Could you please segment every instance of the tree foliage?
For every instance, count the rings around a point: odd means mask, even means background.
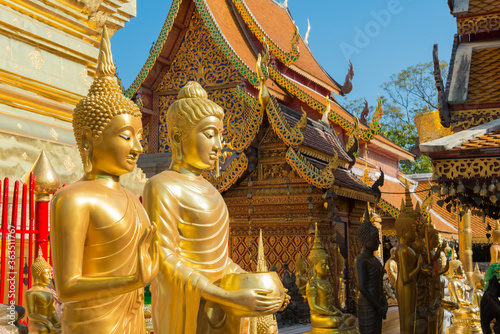
[[[389,81],[382,84],[383,94],[381,97],[383,102],[384,115],[382,119],[382,134],[396,144],[410,152],[416,152],[416,145],[418,145],[418,137],[414,120],[416,115],[438,109],[437,93],[433,73],[433,65],[430,61],[429,63],[421,63],[407,68],[398,73],[392,75]],[[421,155],[414,162],[408,161],[400,161],[400,170],[405,174],[425,173],[432,172],[431,161],[429,157]],[[359,99],[351,101],[346,101],[345,108],[359,116],[364,106],[364,99]],[[440,63],[442,77],[444,81],[447,76],[448,65],[445,61]],[[370,106],[370,114],[373,114],[374,106]]]

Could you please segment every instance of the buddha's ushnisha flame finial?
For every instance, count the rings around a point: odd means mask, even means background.
[[[323,247],[320,239],[319,236],[317,223],[315,223],[315,235],[313,245],[309,254],[308,259],[313,262],[312,263],[321,259],[325,259],[329,257],[328,256]]]
[[[264,272],[268,271],[267,265],[264,252],[264,246],[262,234],[262,229],[260,229],[260,232],[258,244],[258,258],[256,271],[259,272]]]
[[[113,77],[115,73],[116,68],[113,63],[113,60],[111,50],[110,42],[106,26],[104,26],[103,29],[99,51],[98,61],[96,75],[98,79],[105,76]]]

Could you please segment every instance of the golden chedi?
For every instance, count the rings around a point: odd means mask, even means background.
[[[356,318],[350,314],[344,314],[334,306],[333,292],[333,288],[327,278],[327,271],[329,270],[328,261],[328,256],[323,247],[319,238],[317,226],[316,224],[314,242],[308,257],[309,263],[312,269],[312,276],[309,278],[306,289],[307,300],[310,308],[310,316],[312,328],[309,334],[332,333],[360,333],[355,326]]]
[[[29,333],[51,333],[61,333],[61,326],[55,310],[55,301],[52,293],[48,287],[45,287],[50,283],[52,276],[52,269],[49,263],[44,258],[40,247],[38,256],[31,266],[31,271],[34,282],[34,286],[24,293],[27,307],[27,313],[29,320],[28,326],[29,330]]]
[[[396,260],[398,267],[396,290],[396,295],[398,302],[400,329],[400,333],[414,334],[414,321],[416,314],[417,275],[422,267],[422,258],[418,257],[414,249],[412,249],[416,236],[416,226],[417,222],[420,218],[420,211],[414,209],[407,186],[406,197],[406,202],[402,202],[401,212],[395,223],[396,230],[399,241],[396,251]]]
[[[480,321],[480,310],[470,297],[471,288],[464,277],[464,271],[461,261],[455,259],[451,261],[450,260],[448,278],[449,280],[448,287],[450,298],[451,299],[443,301],[445,308],[451,311],[452,315],[451,326],[446,329],[446,334],[477,334],[482,333]]]
[[[224,312],[221,305],[257,316],[276,312],[281,308],[283,297],[267,296],[273,291],[256,288],[251,288],[228,291],[218,286],[220,280],[226,275],[245,272],[229,258],[228,248],[229,232],[229,218],[227,206],[216,188],[201,175],[204,170],[214,168],[218,155],[222,149],[222,139],[224,111],[221,107],[208,99],[206,91],[196,82],[189,82],[178,92],[178,99],[169,107],[166,117],[167,128],[172,155],[172,163],[169,169],[151,178],[146,185],[144,191],[144,204],[151,220],[158,224],[158,236],[160,251],[160,271],[151,286],[154,330],[156,334],[232,333],[239,332],[240,319]]]
[[[81,180],[63,188],[54,196],[51,207],[51,243],[56,287],[58,296],[65,304],[62,319],[63,333],[76,334],[145,333],[143,306],[143,287],[151,281],[158,269],[157,244],[152,242],[157,227],[150,223],[141,203],[132,193],[122,187],[119,182],[120,175],[133,171],[138,157],[142,150],[140,142],[142,135],[141,113],[137,106],[123,95],[116,81],[108,36],[104,26],[98,61],[97,76],[88,93],[76,106],[73,118],[75,138],[82,157],[85,173]]]

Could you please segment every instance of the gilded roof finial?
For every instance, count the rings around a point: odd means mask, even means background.
[[[405,205],[407,209],[413,209],[412,199],[411,198],[411,194],[410,192],[408,180],[405,180]]]
[[[113,63],[113,59],[112,58],[110,42],[106,26],[104,26],[103,29],[99,51],[98,61],[96,75],[98,79],[105,76],[113,77],[116,69]]]
[[[307,19],[308,24],[308,28],[305,35],[304,40],[304,44],[308,45],[308,39],[311,28],[310,22],[308,17]]]
[[[264,272],[268,271],[268,269],[265,257],[264,250],[264,246],[262,234],[262,229],[260,229],[260,232],[258,244],[258,256],[256,272]]]
[[[326,102],[326,109],[321,118],[320,122],[326,125],[330,125],[328,117],[331,110],[331,107],[329,97],[328,95],[325,96]]]

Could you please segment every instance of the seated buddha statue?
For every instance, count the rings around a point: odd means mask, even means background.
[[[138,157],[142,150],[141,141],[142,131],[141,112],[135,104],[124,96],[114,76],[115,68],[113,64],[107,31],[104,26],[97,68],[97,75],[86,96],[76,106],[73,117],[73,126],[76,140],[82,159],[85,173],[82,179],[63,188],[54,196],[51,207],[51,243],[53,259],[55,285],[59,299],[65,303],[62,319],[62,332],[74,334],[111,334],[138,334],[145,333],[143,306],[143,287],[151,281],[158,269],[158,245],[153,242],[156,226],[150,223],[145,210],[136,196],[121,186],[119,180],[120,175],[133,171]]]
[[[334,301],[333,296],[333,288],[327,277],[327,272],[329,269],[327,262],[328,256],[323,247],[319,238],[317,226],[316,224],[314,242],[308,257],[313,272],[307,284],[306,291],[307,300],[310,308],[310,317],[312,329],[309,333],[347,333],[355,328],[356,318],[350,314],[344,314],[333,305]]]
[[[170,146],[172,150],[172,162],[170,168],[151,178],[146,185],[144,191],[144,203],[150,219],[158,224],[158,238],[160,250],[160,271],[151,285],[154,333],[159,334],[232,333],[240,331],[240,320],[223,311],[221,306],[238,309],[256,316],[273,313],[279,310],[283,304],[280,298],[268,296],[271,291],[263,289],[241,289],[234,291],[225,290],[219,286],[219,282],[226,274],[245,272],[229,258],[229,218],[227,206],[217,189],[201,175],[204,170],[214,168],[219,153],[222,149],[222,140],[224,111],[220,106],[208,99],[206,91],[196,82],[189,82],[178,92],[178,100],[171,104],[166,115],[166,121]]]
[[[451,326],[447,328],[446,332],[447,334],[458,333],[481,333],[480,316],[480,308],[476,305],[468,297],[468,293],[470,289],[464,277],[464,273],[461,261],[455,259],[449,262],[449,282],[448,286],[450,298],[449,301],[444,300],[444,307],[449,309],[452,313],[453,316]]]
[[[50,265],[43,257],[41,248],[40,247],[38,256],[31,266],[31,271],[34,282],[34,285],[25,294],[25,296],[29,321],[28,325],[29,333],[51,333],[61,333],[61,329],[60,322],[57,316],[55,306],[55,301],[52,293],[48,287],[46,287],[50,282],[52,277],[51,273],[52,269]]]

